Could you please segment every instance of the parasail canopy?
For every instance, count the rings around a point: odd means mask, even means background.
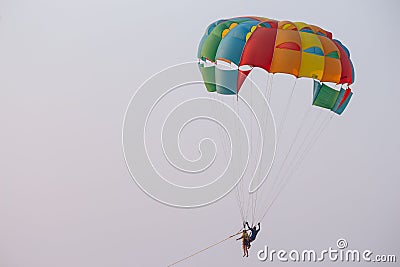
[[[307,24],[303,22],[280,21],[259,17],[237,17],[235,18],[218,20],[208,26],[198,48],[199,67],[208,91],[223,94],[237,94],[244,81],[253,68],[257,67],[265,70],[270,73],[284,73],[293,75],[298,78],[303,77],[314,78],[314,90],[313,105],[328,109],[338,114],[343,112],[353,94],[348,86],[353,83],[355,74],[349,51],[339,40],[333,39],[332,33],[314,25]],[[329,82],[341,85],[341,89],[337,90],[320,82]],[[229,68],[217,68],[221,61],[229,65]]]

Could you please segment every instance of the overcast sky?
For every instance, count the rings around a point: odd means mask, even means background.
[[[320,26],[330,31],[349,48],[356,71],[356,81],[352,88],[355,94],[348,108],[341,117],[332,121],[308,157],[279,197],[262,223],[263,228],[250,251],[250,258],[243,259],[239,241],[230,240],[181,264],[180,266],[264,266],[271,263],[257,261],[256,252],[267,245],[274,249],[325,249],[334,245],[338,238],[345,237],[352,249],[369,249],[381,254],[396,254],[400,258],[399,171],[400,130],[397,105],[400,94],[396,84],[400,55],[396,49],[400,41],[397,22],[399,7],[398,1],[173,1],[36,1],[2,0],[0,7],[0,266],[20,267],[75,266],[164,266],[229,235],[240,227],[241,221],[233,193],[212,205],[196,209],[180,209],[164,205],[147,196],[133,181],[125,165],[121,142],[123,116],[130,99],[139,86],[151,75],[169,66],[196,59],[197,46],[207,26],[216,19],[244,15],[258,15],[282,20],[303,21]]]

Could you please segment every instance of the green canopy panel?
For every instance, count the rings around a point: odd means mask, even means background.
[[[314,96],[313,105],[318,106],[323,108],[332,109],[334,106],[336,102],[340,92],[324,84],[319,84],[319,82],[317,86],[316,87],[314,83]]]
[[[328,109],[340,115],[344,110],[347,106],[353,94],[350,88],[346,89],[342,89],[338,91],[318,81],[314,81],[314,85],[313,94],[314,96],[313,101],[313,105]]]
[[[204,81],[204,83],[206,87],[209,92],[214,92],[216,91],[215,74],[215,66],[213,66],[205,67],[204,64],[200,63],[198,65]]]

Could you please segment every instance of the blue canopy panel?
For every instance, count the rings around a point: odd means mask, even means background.
[[[244,47],[246,43],[246,36],[250,31],[252,27],[257,25],[260,21],[247,21],[241,23],[235,27],[230,30],[227,34],[221,41],[217,50],[216,55],[216,59],[224,59],[230,61],[239,66],[242,53]]]
[[[341,89],[339,95],[335,104],[333,108],[332,107],[332,111],[340,115],[344,111],[348,104],[353,94],[350,88],[349,88],[345,90],[343,89]]]
[[[317,96],[320,89],[322,85],[319,81],[315,80],[314,79],[313,95],[313,103],[315,100],[316,96]]]
[[[322,48],[317,47],[313,46],[315,47],[311,47],[304,50],[303,51],[307,53],[314,54],[320,56],[324,56],[324,52],[320,49]]]
[[[230,70],[215,68],[215,73],[216,91],[221,94],[228,95],[236,94],[237,92],[238,76],[238,69],[234,69]]]

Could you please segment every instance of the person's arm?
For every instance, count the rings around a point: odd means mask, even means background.
[[[247,221],[246,220],[246,224],[248,228],[249,230],[250,228],[250,227]]]
[[[243,236],[238,238],[235,240],[239,240],[243,238]]]
[[[259,232],[261,227],[260,226],[260,221],[258,224],[258,230]]]

